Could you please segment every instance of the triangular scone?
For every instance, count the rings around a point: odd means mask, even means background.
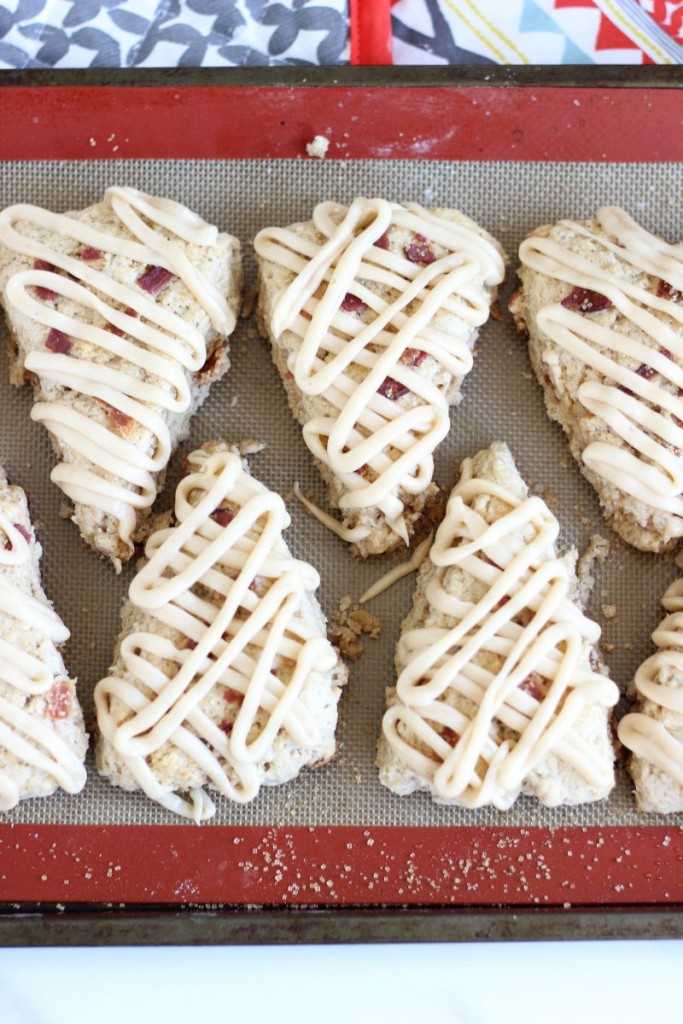
[[[313,567],[292,557],[281,535],[290,522],[282,499],[252,478],[237,452],[222,442],[211,442],[189,456],[190,472],[177,487],[173,524],[154,533],[146,543],[146,561],[132,582],[123,612],[123,626],[110,676],[96,685],[95,698],[100,736],[97,754],[98,771],[126,790],[142,789],[149,797],[174,812],[198,821],[213,815],[214,805],[202,787],[206,784],[236,802],[250,801],[262,784],[273,785],[293,779],[305,765],[318,765],[334,756],[337,703],[347,674],[338,654],[326,638],[324,617],[314,595],[320,579]]]
[[[329,486],[329,503],[342,511],[343,525],[334,530],[353,544],[360,555],[378,554],[407,542],[421,516],[439,494],[433,482],[433,452],[449,430],[449,406],[459,402],[461,382],[472,366],[472,348],[505,272],[500,244],[459,212],[359,198],[348,208],[327,201],[315,208],[311,222],[262,230],[254,241],[260,268],[259,320],[269,340],[295,416],[303,426],[303,436]]]
[[[462,463],[460,479],[449,499],[446,515],[419,575],[413,608],[404,622],[396,653],[397,687],[389,691],[378,757],[381,781],[398,795],[426,789],[438,801],[472,808],[487,805],[507,810],[520,793],[533,794],[550,807],[605,798],[614,784],[613,755],[608,726],[608,710],[619,699],[616,685],[607,677],[596,648],[601,629],[582,614],[576,602],[575,552],[558,559],[554,546],[560,527],[541,497],[530,497],[506,445],[499,442]]]
[[[628,714],[618,723],[618,735],[622,744],[631,751],[630,770],[635,783],[638,809],[645,812],[671,813],[683,811],[683,579],[679,579],[668,588],[662,599],[663,606],[669,613],[652,635],[652,640],[660,650],[644,662],[637,671],[634,686],[639,699],[638,711]]]
[[[531,360],[544,392],[548,414],[562,425],[582,472],[596,489],[607,520],[623,539],[641,550],[662,551],[673,547],[683,534],[683,418],[680,398],[683,386],[683,247],[670,245],[647,232],[620,209],[608,207],[599,210],[595,221],[580,223],[566,221],[536,230],[520,247],[520,288],[509,305],[521,330],[528,332]]]
[[[30,205],[11,206],[0,214],[0,291],[10,332],[11,378],[17,386],[30,379],[37,393],[31,416],[46,425],[59,460],[50,477],[74,503],[73,518],[88,544],[119,566],[132,555],[133,543],[162,483],[170,453],[187,431],[192,414],[206,398],[210,385],[228,369],[227,338],[234,328],[241,284],[239,243],[174,201],[152,197],[131,188],[111,187],[101,202],[79,213],[57,215]]]
[[[50,795],[60,788],[71,794],[80,792],[86,780],[84,765],[87,743],[82,714],[76,695],[75,681],[69,678],[57,646],[68,639],[69,631],[53,609],[41,586],[39,564],[42,552],[30,521],[25,492],[20,487],[8,484],[4,471],[0,467],[0,810],[6,811],[25,798]]]

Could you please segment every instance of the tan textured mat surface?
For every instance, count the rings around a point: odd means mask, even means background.
[[[622,204],[648,228],[674,239],[683,237],[683,210],[677,202],[683,170],[679,165],[566,165],[292,161],[274,162],[134,162],[0,165],[0,205],[27,201],[61,211],[89,206],[109,184],[128,184],[182,201],[243,241],[248,285],[253,284],[254,264],[250,241],[261,227],[307,219],[315,203],[327,197],[347,202],[360,193],[460,208],[500,239],[511,259],[504,304],[514,283],[517,247],[523,236],[539,224],[565,217],[584,218],[605,202]],[[677,573],[672,555],[657,558],[627,549],[602,523],[595,496],[570,457],[560,429],[545,417],[540,387],[532,377],[524,345],[507,314],[502,322],[490,321],[481,334],[474,369],[465,384],[463,402],[452,414],[452,431],[437,454],[437,479],[447,490],[453,483],[455,461],[500,438],[507,441],[528,484],[551,500],[560,521],[564,546],[583,545],[595,531],[613,540],[610,558],[599,570],[591,607],[613,649],[606,656],[616,680],[625,689],[639,660],[651,653],[650,632],[661,619],[660,596]],[[393,647],[401,618],[409,608],[414,580],[410,576],[367,606],[385,622],[381,640],[366,640],[364,656],[352,666],[350,682],[341,700],[338,760],[278,790],[263,791],[253,804],[241,808],[219,798],[215,824],[369,824],[423,825],[468,824],[552,825],[623,824],[656,820],[636,815],[627,774],[620,768],[618,787],[606,803],[550,812],[524,799],[506,814],[438,807],[423,795],[400,799],[382,789],[373,764],[375,740],[384,706],[384,689],[393,679]],[[119,606],[134,569],[130,565],[119,578],[82,543],[73,524],[58,518],[63,496],[48,480],[52,456],[44,429],[30,421],[31,394],[11,388],[8,381],[5,339],[0,339],[0,456],[12,480],[30,489],[33,516],[44,548],[43,577],[46,589],[73,634],[64,654],[71,673],[77,675],[87,723],[93,722],[92,688],[107,670],[119,624]],[[297,478],[305,492],[321,501],[324,491],[293,419],[265,342],[257,336],[252,319],[240,323],[232,345],[233,366],[196,418],[190,438],[174,458],[168,484],[155,507],[169,508],[182,454],[210,437],[257,438],[268,446],[250,461],[255,475],[287,496]],[[394,555],[362,564],[353,560],[344,544],[309,517],[295,500],[288,503],[294,521],[287,538],[294,554],[316,564],[322,576],[321,603],[329,616],[345,594],[356,598],[395,561]],[[96,775],[90,753],[88,786],[78,797],[57,796],[21,806],[5,819],[24,822],[105,823],[153,823],[180,822],[141,795],[118,792]]]

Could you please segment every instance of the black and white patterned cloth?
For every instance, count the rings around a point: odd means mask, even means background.
[[[0,4],[0,68],[171,67],[342,64],[349,62],[348,0],[164,0],[7,0]]]

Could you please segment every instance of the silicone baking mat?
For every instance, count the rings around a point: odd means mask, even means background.
[[[125,184],[182,201],[243,241],[248,289],[255,283],[251,241],[261,227],[309,219],[313,206],[326,196],[346,203],[359,193],[462,209],[499,238],[511,259],[503,307],[515,278],[516,252],[524,234],[538,225],[566,216],[585,218],[606,201],[626,206],[648,227],[672,238],[683,236],[683,210],[669,199],[680,193],[681,173],[665,165],[437,164],[408,165],[401,161],[345,163],[318,161],[241,162],[22,163],[0,166],[0,189],[5,203],[29,201],[58,211],[77,209],[97,200],[109,184]],[[365,606],[384,622],[380,640],[365,640],[365,654],[354,664],[342,702],[337,761],[284,787],[263,790],[255,801],[243,807],[219,798],[215,824],[451,824],[500,822],[500,813],[491,809],[474,812],[436,806],[426,794],[400,799],[380,786],[372,760],[387,687],[393,681],[393,650],[400,620],[409,611],[413,577]],[[611,534],[601,521],[596,499],[571,460],[561,430],[546,419],[541,390],[531,375],[525,348],[507,312],[502,321],[491,320],[481,332],[474,368],[464,386],[464,398],[452,414],[452,430],[437,454],[437,480],[447,489],[453,484],[456,461],[499,438],[507,441],[528,484],[552,500],[562,525],[561,543],[581,549],[592,533]],[[0,412],[0,453],[12,480],[27,485],[44,551],[43,572],[46,589],[73,634],[66,651],[70,671],[77,676],[87,722],[93,722],[91,694],[96,681],[106,675],[119,625],[119,608],[134,569],[129,565],[118,578],[82,544],[76,528],[58,515],[65,496],[48,481],[53,458],[44,429],[30,421],[31,392],[11,389],[4,371]],[[193,422],[190,437],[172,463],[176,471],[184,453],[211,438],[255,438],[267,447],[251,460],[253,472],[277,492],[287,496],[298,479],[305,492],[324,505],[324,493],[287,402],[266,343],[258,337],[254,320],[244,318],[231,345],[233,365]],[[637,554],[614,538],[610,558],[599,568],[591,611],[603,625],[605,639],[615,646],[607,658],[616,678],[624,687],[649,649],[649,634],[660,617],[659,598],[676,574],[673,560]],[[352,558],[346,546],[313,519],[293,499],[287,503],[294,521],[287,540],[295,553],[319,568],[322,580],[320,599],[329,617],[346,594],[355,599],[404,553],[363,564]],[[91,758],[87,788],[76,798],[58,795],[45,801],[26,802],[11,815],[15,821],[80,824],[176,822],[177,818],[140,794],[126,794],[98,777]],[[608,802],[544,811],[533,799],[523,799],[505,815],[509,824],[622,824],[637,821],[627,777],[620,771],[620,786]],[[169,506],[177,472],[172,472],[157,508]]]
[[[69,870],[89,882],[95,868],[73,867],[83,843],[96,855],[100,897],[131,900],[239,899],[258,903],[274,896],[248,879],[271,872],[270,881],[290,869],[277,898],[286,902],[349,901],[339,877],[358,859],[357,843],[366,846],[361,901],[372,903],[388,898],[389,859],[407,857],[391,899],[416,902],[562,901],[562,875],[544,877],[543,855],[535,852],[531,893],[524,874],[513,879],[515,861],[524,857],[524,837],[588,836],[582,848],[609,846],[611,866],[629,854],[634,841],[667,857],[672,835],[680,837],[680,815],[666,819],[636,813],[629,776],[619,766],[617,787],[606,802],[548,810],[524,797],[504,815],[494,810],[468,811],[436,805],[423,793],[399,799],[380,786],[373,758],[387,687],[393,683],[393,651],[401,619],[409,609],[414,581],[412,575],[364,607],[383,621],[380,639],[366,638],[364,655],[354,663],[340,705],[338,759],[280,788],[262,790],[254,802],[242,807],[218,797],[216,817],[198,830],[138,794],[123,793],[98,777],[89,753],[87,786],[79,796],[26,802],[1,820],[14,827],[0,832],[0,856],[14,844],[22,857],[31,846],[33,881],[13,891],[11,880],[4,885],[4,898],[68,899],[70,890],[49,871],[38,875],[42,847],[47,864],[67,836],[72,851]],[[261,227],[308,219],[316,202],[331,198],[346,203],[361,194],[461,209],[502,242],[511,262],[500,300],[503,311],[514,286],[518,244],[536,226],[565,217],[587,218],[602,204],[621,204],[648,228],[671,239],[683,238],[683,209],[679,203],[683,165],[675,161],[415,160],[408,144],[405,159],[290,159],[174,159],[22,160],[0,163],[1,203],[30,202],[61,212],[95,203],[109,184],[122,184],[179,200],[242,240],[248,296],[256,278],[251,240]],[[595,496],[570,456],[561,429],[549,421],[523,344],[508,312],[482,328],[473,369],[464,386],[462,403],[452,411],[452,430],[436,455],[436,478],[446,491],[453,485],[458,461],[499,438],[507,441],[529,486],[551,503],[561,524],[561,547],[582,550],[595,533],[610,539],[610,555],[597,567],[589,611],[602,625],[606,660],[624,692],[639,662],[651,653],[650,633],[661,618],[660,596],[678,573],[673,556],[652,557],[627,548],[603,523]],[[333,618],[345,596],[354,601],[404,553],[360,563],[291,496],[294,482],[324,507],[324,490],[290,412],[267,346],[251,317],[241,319],[231,344],[232,366],[193,421],[190,437],[175,455],[158,510],[169,508],[183,455],[209,438],[255,438],[266,447],[251,459],[252,472],[286,497],[293,522],[286,539],[296,556],[310,561],[321,571],[321,606]],[[0,338],[0,457],[12,480],[30,489],[33,517],[45,552],[42,565],[44,587],[73,634],[64,654],[71,673],[77,675],[87,723],[94,732],[92,689],[107,671],[119,625],[119,609],[134,569],[129,565],[118,577],[82,543],[74,526],[58,515],[64,497],[48,480],[53,458],[44,429],[30,421],[31,390],[16,391],[7,382],[7,356]],[[225,871],[235,884],[203,886],[195,865],[176,873],[173,892],[159,882],[126,888],[116,837],[124,834],[109,826],[124,826],[129,862],[133,847],[181,843],[185,856],[196,841],[224,851],[234,842]],[[286,838],[308,828],[329,852],[331,867],[317,854],[317,878],[305,874],[295,883]],[[467,897],[467,875],[482,840],[504,874],[513,865],[510,884],[486,884]],[[417,850],[437,881],[410,887],[410,858]],[[658,888],[633,891],[632,901],[664,902],[676,896],[664,880]],[[589,877],[570,898],[573,903],[596,900]],[[111,140],[105,129],[91,139],[92,150]],[[613,903],[628,882],[607,885]]]

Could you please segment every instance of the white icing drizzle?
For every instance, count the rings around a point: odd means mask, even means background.
[[[368,588],[359,599],[360,604],[366,603],[384,592],[401,579],[418,569],[426,559],[433,539],[433,531],[416,546],[411,558],[394,567]]]
[[[557,521],[540,497],[522,499],[491,481],[474,477],[471,459],[465,462],[429,556],[437,571],[425,588],[430,610],[447,618],[448,626],[427,626],[403,632],[397,648],[397,662],[404,666],[397,681],[397,702],[386,711],[383,722],[384,735],[396,755],[442,799],[470,808],[491,804],[505,810],[517,797],[527,776],[550,753],[579,774],[598,793],[609,789],[613,780],[612,764],[572,728],[582,711],[591,705],[614,706],[619,696],[614,682],[584,667],[588,650],[599,639],[600,629],[568,600],[568,567],[552,553],[559,529]],[[444,585],[452,571],[466,573],[473,587],[486,587],[482,598],[457,597]],[[490,497],[504,502],[510,510],[490,525],[473,506]],[[538,793],[544,803],[554,805],[562,798],[549,779]],[[548,687],[546,694],[529,692],[528,680],[543,681]]]
[[[602,420],[626,446],[601,441],[590,442],[581,454],[584,463],[589,469],[655,511],[668,513],[664,540],[683,536],[683,418],[681,414],[681,392],[683,388],[683,304],[648,290],[635,279],[645,273],[665,282],[674,292],[683,292],[683,247],[670,245],[643,229],[622,209],[607,207],[598,210],[597,223],[615,242],[574,222],[561,222],[561,226],[592,242],[598,253],[615,257],[611,268],[602,267],[551,238],[529,237],[519,247],[522,264],[573,287],[594,291],[610,300],[621,318],[612,328],[599,322],[599,315],[574,311],[556,303],[540,309],[537,318],[539,328],[551,341],[596,372],[579,386],[577,397],[583,407]],[[552,377],[555,364],[549,361],[546,365]]]
[[[683,686],[667,685],[666,676],[675,674],[683,678],[683,579],[679,579],[668,588],[662,599],[662,604],[669,613],[652,635],[652,640],[660,650],[640,665],[635,677],[635,687],[641,699],[652,703],[657,713],[665,716],[667,721],[662,721],[645,711],[626,714],[619,723],[618,735],[621,742],[638,756],[671,777],[677,785],[683,787],[683,740],[673,734],[674,728],[683,734]]]
[[[270,228],[260,232],[255,241],[257,254],[296,275],[277,303],[270,325],[275,338],[292,331],[298,344],[287,365],[303,395],[324,396],[331,412],[311,418],[303,427],[304,439],[311,452],[343,481],[345,489],[338,503],[342,510],[378,506],[392,530],[408,542],[403,503],[397,495],[398,488],[412,495],[426,490],[433,476],[433,451],[449,430],[448,403],[441,389],[404,356],[411,349],[428,354],[450,378],[462,378],[473,366],[469,342],[489,315],[490,290],[504,279],[504,262],[496,247],[470,227],[444,218],[415,204],[397,205],[384,200],[357,198],[348,209],[335,203],[322,203],[313,211],[313,222],[324,241],[319,245],[287,229]],[[375,244],[390,229],[416,233],[446,253],[425,267]],[[404,402],[390,399],[378,391],[388,376],[411,392]],[[349,292],[371,310],[371,323],[340,307]],[[437,325],[439,315],[457,316],[462,328],[459,337]],[[371,283],[390,290],[390,298],[379,296],[367,286]],[[363,476],[369,466],[375,479]]]
[[[296,497],[305,508],[325,527],[342,539],[350,543],[362,540],[368,536],[369,531],[367,527],[362,526],[351,528],[345,526],[306,497],[301,491],[298,481],[295,481],[293,490]]]
[[[35,403],[31,415],[75,454],[75,461],[62,461],[53,470],[50,477],[74,502],[92,506],[117,520],[120,540],[131,548],[137,510],[151,506],[157,493],[154,475],[166,466],[172,448],[165,416],[186,411],[192,399],[187,376],[199,370],[207,359],[204,332],[161,305],[142,290],[122,283],[92,262],[60,251],[22,232],[24,224],[143,266],[158,266],[179,278],[201,307],[215,330],[228,335],[236,322],[223,294],[192,265],[182,246],[156,229],[162,228],[184,242],[203,247],[215,247],[218,231],[179,203],[146,195],[133,188],[112,187],[105,193],[118,220],[134,235],[131,240],[65,215],[60,215],[26,204],[13,205],[0,213],[0,242],[15,253],[53,265],[56,270],[30,268],[10,276],[6,286],[6,303],[23,317],[68,336],[70,342],[96,348],[100,362],[83,355],[34,348],[25,357],[25,368],[43,381],[101,401],[152,433],[155,442],[151,451],[141,450],[110,426],[100,424],[71,405],[57,401]],[[35,288],[47,289],[123,332],[123,337],[36,297]]]
[[[198,469],[179,483],[175,504],[176,526],[154,533],[146,544],[147,563],[130,585],[129,600],[163,629],[178,632],[188,647],[150,629],[128,633],[120,648],[127,676],[104,678],[94,689],[99,727],[147,795],[172,811],[198,821],[213,815],[215,805],[200,787],[191,791],[188,800],[159,783],[145,758],[169,742],[195,763],[214,788],[234,801],[245,802],[255,797],[259,787],[258,761],[265,761],[280,730],[297,746],[314,747],[319,738],[316,722],[299,698],[304,683],[312,671],[328,672],[338,663],[332,645],[302,617],[302,602],[319,586],[319,574],[309,565],[286,554],[281,535],[290,522],[283,500],[244,471],[238,454],[223,451],[210,454],[199,450],[188,461]],[[243,698],[229,736],[201,705],[218,686],[227,687]],[[210,516],[226,498],[239,508],[229,525],[221,526]],[[130,715],[121,722],[111,705],[124,706]],[[160,659],[174,667],[166,673],[151,660]],[[286,684],[278,676],[283,664],[290,677]]]
[[[78,793],[85,783],[85,767],[69,746],[60,736],[48,718],[44,720],[26,711],[10,698],[13,691],[27,697],[47,695],[55,683],[54,674],[43,661],[4,638],[0,638],[0,748],[34,772],[42,772],[68,793]],[[14,621],[21,630],[30,630],[33,642],[48,641],[54,644],[64,643],[69,637],[69,630],[50,606],[27,593],[9,578],[11,572],[24,566],[30,559],[29,543],[4,514],[0,511],[0,615]],[[21,796],[20,788],[7,771],[0,769],[0,811],[15,807]],[[16,631],[16,624],[10,632]]]

